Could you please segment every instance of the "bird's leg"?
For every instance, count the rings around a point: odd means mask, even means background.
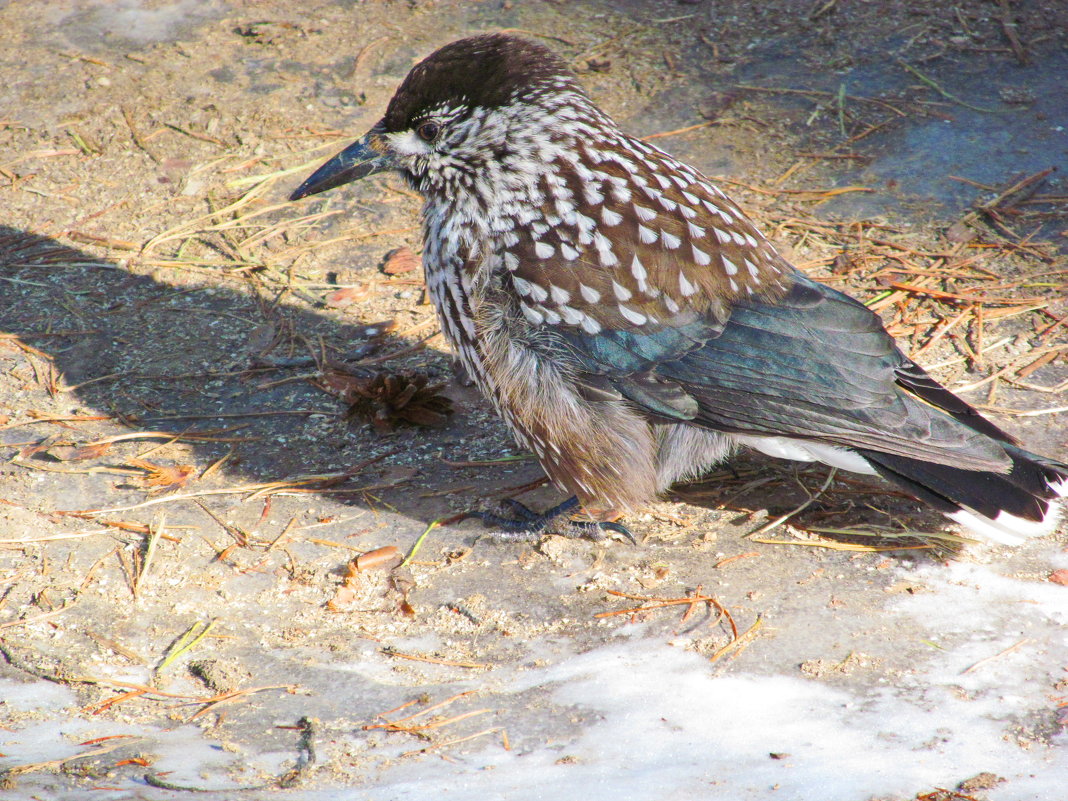
[[[579,508],[578,497],[572,497],[542,513],[537,513],[522,503],[510,498],[504,500],[513,513],[513,517],[507,517],[488,512],[467,512],[464,517],[481,519],[486,526],[498,529],[489,537],[499,542],[535,542],[550,533],[569,538],[586,538],[596,541],[605,540],[607,531],[617,532],[636,544],[634,537],[627,528],[619,523],[575,520],[569,514]]]

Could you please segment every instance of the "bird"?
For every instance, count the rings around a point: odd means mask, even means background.
[[[574,536],[603,537],[608,529],[629,533],[618,521],[637,512],[680,482],[701,477],[744,447],[775,457],[879,476],[979,536],[1007,545],[1055,531],[1068,485],[1068,465],[1031,452],[905,356],[875,313],[858,301],[805,275],[789,263],[739,206],[699,170],[624,132],[592,99],[563,59],[539,43],[501,32],[463,38],[441,47],[412,68],[371,130],[317,169],[291,196],[294,201],[384,171],[399,173],[421,196],[425,282],[443,332],[466,370],[522,447],[534,452],[546,474],[570,499],[541,514],[513,502],[514,517],[480,515],[521,540],[551,533],[552,522],[581,510],[589,524]]]

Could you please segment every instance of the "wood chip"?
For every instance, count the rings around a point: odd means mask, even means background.
[[[337,290],[326,296],[325,302],[328,307],[335,308],[343,308],[355,302],[366,299],[370,293],[368,285],[360,285],[362,286],[345,287]]]
[[[388,275],[398,275],[408,273],[421,268],[422,264],[420,257],[406,247],[400,247],[390,252],[387,256],[382,268],[382,272]]]
[[[399,565],[403,557],[396,546],[385,546],[357,556],[351,563],[350,571],[364,571],[377,569],[381,570],[390,569]]]

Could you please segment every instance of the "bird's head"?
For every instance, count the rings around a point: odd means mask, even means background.
[[[466,38],[442,47],[412,69],[391,100],[384,116],[366,135],[329,160],[292,194],[294,200],[387,170],[400,171],[416,189],[427,194],[472,190],[477,180],[492,180],[505,164],[534,166],[548,139],[560,133],[577,108],[593,108],[572,72],[561,59],[543,46],[503,33]],[[572,113],[559,113],[563,106],[572,106]]]

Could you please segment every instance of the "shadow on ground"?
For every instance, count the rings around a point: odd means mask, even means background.
[[[316,362],[339,374],[360,378],[391,372],[389,354],[411,350],[414,342],[386,335],[367,336],[368,325],[339,323],[337,316],[273,304],[261,295],[233,292],[218,283],[179,289],[49,239],[0,227],[8,285],[0,311],[0,330],[32,348],[9,347],[6,357],[25,382],[51,394],[47,409],[10,407],[23,414],[3,428],[0,445],[20,447],[19,468],[67,475],[47,500],[47,512],[130,507],[171,494],[211,493],[217,483],[197,477],[218,460],[229,485],[265,484],[303,477],[330,476],[292,489],[311,494],[318,490],[358,510],[387,509],[420,525],[535,485],[542,472],[529,456],[516,451],[475,392],[454,381],[443,357],[430,370],[430,383],[447,385],[459,409],[445,424],[433,428],[401,426],[389,435],[376,432],[335,397],[311,383],[323,379]],[[677,498],[712,510],[727,501],[738,509],[767,508],[771,516],[783,513],[807,498],[806,485],[823,481],[822,467],[791,478],[793,467],[743,456],[705,481],[677,489]],[[887,526],[891,512],[867,510],[880,490],[860,479],[806,509],[806,524],[838,518]],[[166,452],[131,466],[132,453],[147,450],[145,432],[171,433],[182,445],[180,459]],[[895,506],[916,527],[940,521],[908,500]],[[129,444],[91,446],[120,430],[131,435]],[[207,494],[196,502],[213,504],[226,517],[234,507],[233,497],[220,504]],[[59,433],[37,436],[35,423],[62,423]],[[237,523],[230,535],[254,532],[257,526]],[[548,488],[537,496],[546,503],[559,496]],[[494,461],[504,462],[450,467],[472,461]]]

